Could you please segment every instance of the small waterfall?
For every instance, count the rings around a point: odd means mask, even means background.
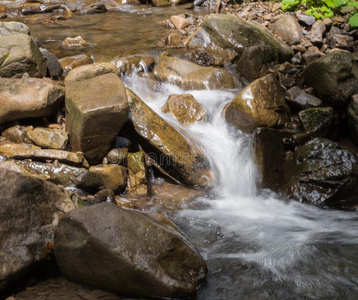
[[[198,199],[206,209],[188,209],[178,212],[174,219],[197,245],[209,265],[209,277],[207,286],[199,291],[198,298],[204,300],[241,299],[336,299],[340,298],[351,299],[358,295],[358,217],[356,213],[320,209],[313,206],[280,199],[271,191],[260,191],[256,186],[257,176],[251,154],[251,137],[228,125],[222,116],[222,109],[239,91],[184,91],[176,86],[165,84],[159,84],[153,89],[146,79],[133,75],[125,79],[125,85],[133,90],[153,109],[165,119],[179,129],[197,140],[202,149],[210,159],[216,180],[213,197]],[[208,122],[200,123],[185,127],[169,115],[162,114],[160,109],[170,94],[190,93],[204,106],[209,116]]]

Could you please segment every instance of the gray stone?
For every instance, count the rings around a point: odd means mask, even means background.
[[[42,54],[46,59],[47,75],[48,76],[52,78],[57,78],[62,75],[63,71],[62,67],[57,58],[51,53],[46,49],[41,47],[39,48]]]
[[[322,105],[322,100],[314,96],[307,93],[303,90],[296,86],[293,87],[286,91],[286,98],[287,102],[296,108],[301,109],[311,108],[314,107],[318,107]]]
[[[313,16],[302,14],[301,13],[298,17],[299,21],[299,23],[303,25],[304,26],[311,26],[316,22],[316,18]]]
[[[0,166],[0,200],[0,241],[1,245],[0,254],[0,293],[10,284],[14,283],[39,263],[46,261],[53,243],[54,228],[57,224],[60,217],[65,213],[75,208],[75,205],[62,188],[29,175],[7,170]]]
[[[30,32],[30,30],[28,26],[23,23],[19,22],[0,22],[0,36],[8,36],[22,33],[23,34],[29,34]]]
[[[310,32],[310,39],[313,44],[316,45],[320,46],[323,42],[323,38],[326,31],[326,27],[324,23],[320,20],[315,23],[314,23]]]
[[[103,203],[98,205],[76,210],[63,217],[60,221],[55,234],[55,253],[56,259],[62,273],[72,280],[92,285],[108,290],[134,297],[167,298],[185,298],[194,294],[198,286],[205,280],[207,273],[207,268],[203,259],[185,235],[168,219],[162,215],[151,213],[142,213],[137,211],[125,209],[111,203]]]

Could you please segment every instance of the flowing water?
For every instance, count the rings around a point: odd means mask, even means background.
[[[179,88],[170,84],[153,85],[151,81],[135,76],[130,76],[124,79],[125,84],[141,97],[145,102],[181,131],[194,138],[209,157],[215,177],[216,185],[210,196],[198,199],[195,206],[190,206],[170,215],[195,244],[207,262],[209,269],[208,282],[198,291],[197,299],[205,300],[268,299],[358,299],[358,216],[356,212],[344,212],[332,210],[325,210],[295,202],[284,201],[270,191],[257,189],[256,184],[256,171],[251,155],[251,137],[242,133],[228,125],[221,116],[222,107],[234,97],[237,91],[189,91],[207,110],[209,117],[207,122],[184,127],[168,115],[161,114],[160,109],[169,95],[176,93],[186,93]],[[178,8],[163,9],[129,6],[123,11],[100,15],[82,16],[61,25],[62,30],[28,19],[33,35],[46,43],[46,47],[61,57],[73,54],[72,50],[61,49],[58,42],[67,36],[81,35],[94,46],[86,50],[98,60],[108,60],[117,55],[154,52],[160,49],[159,43],[169,33],[158,22],[173,14],[179,13]]]

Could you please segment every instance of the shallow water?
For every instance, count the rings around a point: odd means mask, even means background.
[[[126,86],[131,88],[149,105],[182,132],[195,138],[200,146],[207,154],[211,162],[217,185],[210,196],[198,199],[192,209],[184,208],[174,214],[168,212],[171,218],[183,229],[200,251],[208,263],[209,273],[208,281],[198,292],[197,299],[204,300],[269,299],[356,299],[358,295],[358,218],[357,212],[343,212],[331,210],[325,210],[295,202],[284,201],[270,191],[260,190],[256,187],[256,172],[251,155],[251,137],[242,133],[226,124],[221,115],[221,111],[224,105],[233,98],[237,91],[190,91],[194,96],[206,109],[209,115],[208,122],[184,127],[168,115],[161,114],[160,109],[169,95],[176,93],[185,93],[179,87],[165,84],[154,86],[143,78],[132,76],[124,79]],[[84,50],[94,56],[97,61],[107,61],[118,55],[157,52],[161,49],[161,41],[170,33],[159,22],[173,14],[183,12],[183,8],[149,8],[145,6],[127,6],[123,11],[96,15],[80,16],[64,21],[61,26],[27,21],[33,33],[48,49],[60,57],[76,54],[84,51],[62,49],[59,42],[68,36],[80,35],[94,46]]]

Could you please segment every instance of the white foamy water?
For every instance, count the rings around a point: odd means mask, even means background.
[[[229,126],[221,115],[222,108],[236,95],[238,91],[184,91],[170,84],[158,85],[154,88],[144,79],[135,77],[125,79],[126,86],[130,88],[153,109],[182,132],[194,138],[209,158],[215,175],[216,184],[211,198],[198,199],[203,209],[181,210],[174,218],[196,245],[208,263],[209,271],[208,283],[198,292],[198,299],[208,300],[219,299],[354,299],[358,296],[358,217],[357,212],[346,212],[320,209],[313,206],[283,200],[270,191],[260,191],[256,186],[256,171],[251,155],[251,137]],[[169,94],[191,93],[205,108],[209,116],[208,122],[199,123],[189,126],[182,126],[168,114],[162,114],[160,110]]]

